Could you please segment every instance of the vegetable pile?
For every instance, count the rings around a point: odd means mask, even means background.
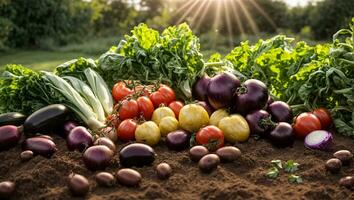
[[[104,170],[111,165],[114,157],[119,157],[120,165],[127,168],[118,170],[116,177],[107,172],[101,172],[94,177],[99,185],[109,187],[118,183],[127,186],[138,186],[142,178],[139,172],[129,167],[152,166],[157,155],[152,147],[163,143],[172,151],[183,151],[189,149],[190,160],[198,163],[198,168],[204,173],[211,173],[222,163],[233,162],[241,156],[241,150],[231,145],[246,142],[251,138],[265,139],[278,148],[292,147],[296,139],[303,141],[306,148],[317,150],[328,150],[333,142],[333,132],[354,136],[353,94],[354,66],[354,20],[349,29],[343,29],[334,35],[333,44],[310,46],[303,42],[293,44],[291,39],[284,36],[277,36],[265,41],[261,40],[254,45],[244,42],[223,58],[218,54],[214,54],[206,64],[201,54],[198,39],[185,24],[168,28],[161,33],[142,24],[132,29],[132,34],[113,47],[96,61],[90,59],[80,58],[69,61],[57,67],[54,72],[35,71],[19,65],[8,65],[0,78],[0,128],[0,151],[11,149],[21,142],[22,147],[21,160],[25,162],[38,155],[50,159],[58,150],[54,140],[49,134],[56,133],[66,140],[68,150],[82,153],[83,164],[91,171]],[[90,188],[88,180],[79,174],[70,174],[67,186],[74,196],[85,196]],[[353,154],[342,150],[326,163],[326,169],[334,173],[340,171],[341,165],[352,160]],[[156,168],[159,179],[168,179],[174,171],[168,163],[160,163]],[[279,169],[283,169],[281,161],[271,161],[275,165],[266,176],[274,179],[279,173]],[[297,170],[297,163],[289,159],[285,164],[285,171],[290,174]],[[300,176],[292,174],[288,177],[290,182],[297,183],[303,182]],[[352,177],[345,177],[341,184],[352,182]],[[117,152],[117,142],[127,144]],[[10,182],[9,193],[13,192],[14,183]],[[4,187],[8,187],[8,183],[3,183]]]

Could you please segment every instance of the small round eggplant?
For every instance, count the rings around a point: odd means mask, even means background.
[[[208,86],[210,82],[210,77],[206,74],[201,77],[193,84],[192,89],[192,95],[194,99],[198,100],[203,101],[207,100],[207,92]]]
[[[12,148],[17,145],[17,144],[20,140],[21,136],[21,134],[16,126],[11,125],[8,125],[0,127],[0,151],[5,150]]]
[[[271,125],[270,114],[267,112],[263,110],[258,110],[246,115],[246,119],[248,123],[250,130],[251,134],[255,134],[257,135],[264,136],[269,133],[270,128],[271,130]]]
[[[22,161],[27,161],[33,158],[34,154],[31,150],[27,150],[23,151],[20,155],[20,157]]]
[[[142,178],[141,174],[137,171],[129,168],[124,168],[126,169],[121,169],[117,172],[117,176],[118,182],[122,184],[122,185],[129,186],[136,186],[140,183]]]
[[[270,132],[269,136],[268,136],[272,144],[275,146],[283,148],[285,147],[292,146],[295,140],[295,135],[294,137],[293,129],[291,125],[285,122],[281,122],[277,124],[277,125],[274,129],[274,130]]]
[[[179,130],[171,132],[166,136],[166,144],[167,146],[170,150],[181,151],[188,148],[190,144],[190,134],[187,132],[183,130]]]
[[[254,111],[257,110],[264,108],[268,100],[269,95],[268,94],[268,90],[266,85],[262,82],[258,80],[254,79],[247,79],[242,85],[242,86],[237,89],[237,92],[235,108],[237,112],[243,115],[245,115]]]
[[[170,177],[172,173],[172,169],[169,164],[165,163],[159,163],[161,164],[157,165],[156,170],[158,178],[164,180],[162,179],[166,179]]]
[[[339,181],[340,186],[343,186],[349,189],[353,188],[354,186],[354,177],[352,176],[348,176],[341,178]]]
[[[15,183],[10,181],[3,181],[5,182],[0,182],[0,199],[8,199],[14,194],[16,187]]]
[[[93,138],[92,136],[85,127],[79,126],[70,131],[69,135],[68,135],[66,140],[68,149],[71,151],[77,150],[81,152],[85,150],[87,148],[93,145]]]
[[[342,166],[342,162],[340,160],[336,158],[331,158],[333,159],[329,159],[326,163],[325,166],[326,170],[330,171],[332,173],[338,173],[340,170]]]
[[[101,172],[95,175],[95,179],[98,185],[106,187],[110,187],[114,185],[115,185],[115,178],[111,173],[105,172]]]
[[[219,148],[216,152],[216,153],[219,157],[222,163],[223,162],[232,162],[234,161],[241,156],[241,152],[237,147],[231,146],[224,146],[226,147]]]
[[[223,108],[231,105],[233,100],[236,89],[240,86],[240,80],[233,74],[228,72],[224,72],[217,75],[210,79],[210,84],[209,82],[207,93],[208,101],[213,108],[216,109]]]
[[[341,161],[343,165],[349,165],[350,163],[353,159],[353,155],[350,151],[346,150],[340,150],[336,152],[333,155],[333,157],[337,158]]]
[[[40,137],[32,137],[34,138],[29,138],[24,141],[22,145],[22,149],[25,150],[30,150],[36,155],[40,155],[49,158],[54,154],[57,150],[55,143],[51,140],[46,138]]]
[[[205,146],[197,145],[199,146],[195,146],[190,149],[189,152],[190,159],[195,162],[197,162],[203,157],[209,153],[209,151]]]
[[[209,173],[216,169],[220,162],[220,159],[218,155],[214,154],[208,154],[201,158],[198,164],[199,169],[203,172],[205,173]]]
[[[96,146],[92,146],[87,149],[84,153],[83,155],[83,159],[85,166],[89,169],[93,171],[96,170],[101,170],[107,167],[110,163],[113,157],[113,152],[106,146],[102,145],[98,145]]]
[[[74,196],[84,196],[88,193],[89,189],[89,182],[84,176],[77,174],[72,174],[68,176],[70,177],[69,178],[68,187],[71,192]]]
[[[268,106],[267,110],[271,116],[271,119],[275,122],[284,122],[291,123],[293,118],[292,110],[288,104],[284,102],[280,101],[275,101]]]
[[[101,137],[97,139],[96,139],[94,143],[94,145],[102,145],[107,146],[115,155],[116,151],[116,146],[113,142],[113,141],[106,137]]]
[[[121,149],[119,153],[119,157],[121,165],[127,167],[133,167],[131,166],[141,167],[150,165],[154,162],[155,158],[156,155],[154,150],[149,146],[145,144],[139,143],[134,143],[128,145]]]

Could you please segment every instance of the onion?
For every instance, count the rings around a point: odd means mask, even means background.
[[[16,126],[10,125],[7,125],[0,127],[0,151],[3,150],[7,150],[17,145],[17,144],[20,140],[21,136],[21,134]]]
[[[268,91],[266,85],[262,82],[258,80],[254,79],[250,79],[246,81],[245,81],[242,86],[237,89],[236,103],[235,108],[238,113],[245,115],[253,111],[258,110],[264,108],[268,100],[269,94],[268,96]]]
[[[116,128],[109,126],[108,126],[104,128],[100,131],[102,135],[108,138],[115,143],[118,141],[118,136]]]
[[[194,99],[202,101],[206,101],[207,99],[207,92],[208,86],[210,82],[210,77],[206,74],[201,77],[193,84],[192,89],[192,95]]]
[[[333,140],[333,137],[331,133],[327,131],[323,130],[317,130],[312,132],[306,136],[304,143],[307,148],[313,149],[324,150],[328,149],[331,144]]]
[[[87,149],[84,153],[83,156],[83,160],[86,167],[91,170],[101,170],[107,167],[112,159],[113,155],[113,152],[106,146],[102,145],[98,145],[96,146],[92,146]]]
[[[93,138],[92,136],[85,127],[79,126],[70,131],[69,135],[68,135],[66,140],[68,149],[71,151],[77,150],[82,152],[84,150],[88,147],[93,145]]]
[[[248,125],[249,125],[251,134],[256,134],[262,136],[266,135],[270,129],[271,128],[271,124],[270,117],[269,113],[263,110],[258,110],[247,115],[246,118]]]
[[[286,122],[291,123],[293,117],[292,115],[292,111],[290,107],[287,103],[280,101],[275,101],[268,106],[267,110],[271,116],[271,119],[275,122]]]
[[[232,102],[233,97],[234,99],[234,94],[236,90],[240,85],[240,82],[238,78],[234,75],[230,73],[226,72],[219,74],[210,79],[210,82],[208,87],[207,94],[209,102],[215,110],[216,109],[217,109],[229,106]]]

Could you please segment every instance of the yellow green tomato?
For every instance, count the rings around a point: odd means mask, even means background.
[[[161,132],[161,136],[165,137],[167,134],[176,130],[179,128],[179,124],[178,120],[174,117],[169,116],[161,119],[159,126],[160,132]]]
[[[249,137],[250,133],[250,129],[248,124],[245,118],[242,116],[238,114],[234,114],[224,118],[220,120],[218,126],[223,132],[226,140],[231,143],[240,142],[246,141]]]
[[[140,125],[138,125],[135,131],[135,138],[137,142],[145,143],[146,144],[150,146],[153,146],[157,144],[160,140],[161,136],[159,127],[157,126],[155,122],[151,121],[146,121],[148,122],[145,122]]]
[[[152,121],[159,125],[161,120],[165,117],[166,117],[170,116],[175,118],[175,114],[174,114],[173,110],[168,107],[160,107],[158,108],[153,112],[152,117]]]
[[[222,118],[229,116],[229,114],[226,109],[219,109],[212,113],[212,115],[210,117],[209,124],[211,125],[218,126],[219,123]]]
[[[209,123],[209,116],[207,112],[202,106],[195,104],[188,104],[183,107],[180,111],[179,116],[179,124],[181,128],[190,132],[195,132],[199,130],[201,128]]]

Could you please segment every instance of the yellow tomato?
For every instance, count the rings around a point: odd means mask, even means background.
[[[190,132],[195,132],[199,130],[202,126],[208,125],[209,121],[209,116],[207,112],[202,106],[195,104],[188,104],[183,107],[180,111],[179,116],[179,124],[181,128]]]
[[[137,142],[145,143],[146,144],[152,146],[157,145],[160,140],[161,136],[159,128],[153,121],[147,121],[140,125],[138,125],[135,131],[135,138]]]
[[[165,136],[169,133],[178,129],[179,125],[179,124],[178,120],[174,117],[168,116],[169,117],[164,117],[160,122],[159,127],[161,134],[161,136]]]
[[[225,117],[229,116],[229,114],[226,109],[219,109],[212,113],[212,115],[210,117],[209,124],[211,125],[218,126],[219,123],[221,119],[223,119]]]
[[[162,118],[166,117],[170,116],[175,118],[175,114],[174,114],[173,110],[168,107],[160,107],[156,109],[153,113],[152,117],[152,121],[159,125]]]
[[[248,124],[245,118],[242,116],[238,114],[234,114],[224,118],[220,120],[218,126],[223,132],[226,140],[231,143],[240,142],[246,141],[249,137],[250,133],[250,129]]]

